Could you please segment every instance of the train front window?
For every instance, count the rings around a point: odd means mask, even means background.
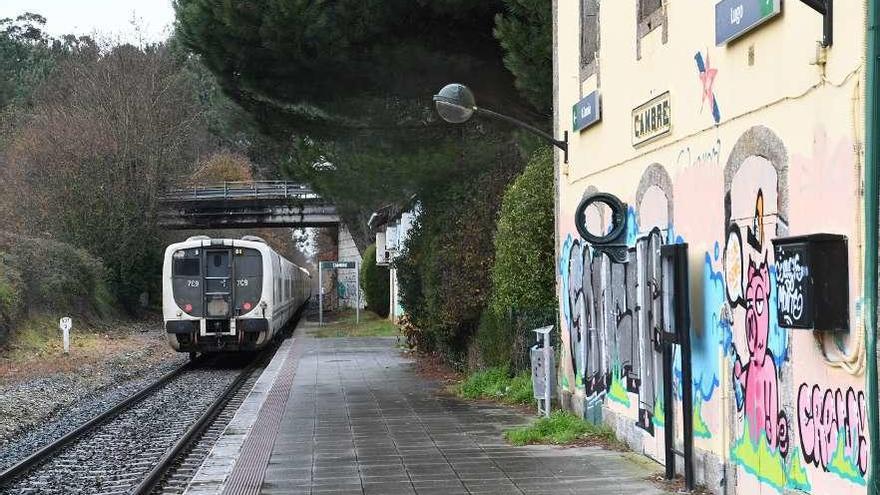
[[[201,276],[201,249],[187,249],[174,252],[172,258],[172,291],[174,299],[180,309],[190,315],[195,316],[203,316],[204,282]]]
[[[180,257],[174,256],[172,268],[172,274],[175,276],[192,277],[200,275],[200,261],[198,257]]]
[[[262,262],[262,255],[258,250],[249,248],[235,248],[233,261],[234,265],[234,306],[240,314],[244,314],[258,307],[262,294],[263,267]]]

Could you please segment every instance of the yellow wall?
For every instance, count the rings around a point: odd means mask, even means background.
[[[604,340],[584,346],[602,345],[605,362],[594,366],[600,380],[588,385],[589,359],[578,365],[578,337],[589,338],[590,324],[576,322],[578,314],[588,315],[591,297],[599,314],[617,284],[635,283],[634,277],[603,276],[602,270],[591,270],[595,285],[578,281],[595,253],[580,254],[585,245],[574,227],[575,209],[587,191],[611,192],[627,203],[637,227],[627,236],[630,247],[658,226],[664,243],[688,243],[695,400],[698,425],[698,477],[720,493],[775,493],[794,488],[817,494],[842,489],[863,492],[867,450],[861,323],[862,227],[860,186],[864,125],[863,75],[865,28],[864,4],[857,1],[836,1],[834,43],[824,55],[827,63],[815,63],[822,34],[822,17],[798,1],[784,1],[782,14],[728,45],[715,46],[715,0],[666,0],[667,39],[664,44],[660,27],[641,40],[641,59],[636,59],[636,1],[618,0],[600,2],[599,74],[580,82],[580,0],[555,0],[556,131],[569,131],[569,164],[558,158],[558,285],[563,335],[560,379],[563,394],[579,412],[600,405],[603,417],[634,447],[662,461],[662,427],[657,424],[653,434],[636,426],[645,382],[652,379],[641,364],[626,372],[620,345],[639,346],[635,312],[631,328],[606,328]],[[755,310],[748,307],[764,278],[770,303],[779,297],[778,272],[771,242],[772,238],[817,233],[845,234],[848,244],[850,330],[837,340],[827,332],[783,329],[773,320],[756,320],[771,352],[755,351],[748,332]],[[672,133],[646,145],[632,146],[632,110],[667,90],[671,95]],[[597,87],[602,101],[602,121],[580,132],[572,132],[571,106]],[[695,59],[697,53],[716,73],[712,89],[721,119],[715,123]],[[748,424],[768,409],[777,414],[768,428]],[[741,263],[725,263],[725,254],[742,252]],[[738,234],[740,244],[732,245],[731,230]],[[762,215],[755,216],[759,192]],[[651,178],[666,174],[669,184]],[[744,435],[761,437],[751,444]],[[637,198],[640,182],[644,195]]]

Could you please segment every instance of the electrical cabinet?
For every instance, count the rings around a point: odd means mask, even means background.
[[[785,328],[811,329],[822,331],[849,331],[849,283],[847,237],[834,234],[812,234],[800,236],[774,239],[776,285],[776,313],[779,325]]]

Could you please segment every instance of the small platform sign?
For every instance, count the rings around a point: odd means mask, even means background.
[[[321,269],[352,269],[356,268],[356,262],[352,261],[345,262],[337,261],[325,261],[321,262]]]
[[[598,91],[593,91],[574,105],[572,108],[572,126],[574,133],[582,130],[598,122],[601,118],[600,100]]]
[[[722,0],[715,5],[715,16],[716,46],[720,46],[741,36],[781,13],[782,7],[781,0]]]

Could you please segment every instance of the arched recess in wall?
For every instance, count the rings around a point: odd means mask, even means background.
[[[791,409],[790,366],[786,365],[789,349],[787,332],[776,323],[775,259],[771,239],[788,233],[789,190],[788,185],[789,156],[783,141],[771,130],[763,126],[753,126],[743,133],[733,147],[724,169],[725,213],[724,281],[730,327],[730,353],[733,357],[732,370],[738,393],[734,402],[738,414],[730,410],[733,437],[740,443],[746,438],[762,438],[770,449],[784,458],[791,450]],[[761,380],[747,379],[754,376],[761,376]],[[743,463],[749,463],[749,459],[739,459]]]
[[[665,236],[671,226],[674,216],[673,186],[671,178],[665,168],[656,162],[647,167],[642,176],[636,192],[635,204],[636,218],[639,235],[644,235],[650,232],[655,227],[661,230]]]
[[[585,212],[585,221],[587,230],[592,233],[605,232],[610,228],[611,218],[610,211],[606,208],[593,205],[587,208]],[[585,189],[580,201],[599,192],[597,187],[590,185]]]
[[[788,215],[789,197],[788,178],[789,160],[788,153],[783,141],[771,130],[764,126],[752,126],[740,136],[732,149],[725,166],[724,173],[725,208],[725,231],[731,221],[743,220],[735,210],[736,200],[746,198],[736,197],[736,193],[744,194],[741,187],[745,181],[752,180],[754,189],[773,184],[773,191],[761,191],[767,200],[771,193],[775,200],[763,202],[764,216],[776,216],[775,236],[788,235]],[[757,194],[752,200],[757,203]],[[767,166],[772,167],[772,171]]]

